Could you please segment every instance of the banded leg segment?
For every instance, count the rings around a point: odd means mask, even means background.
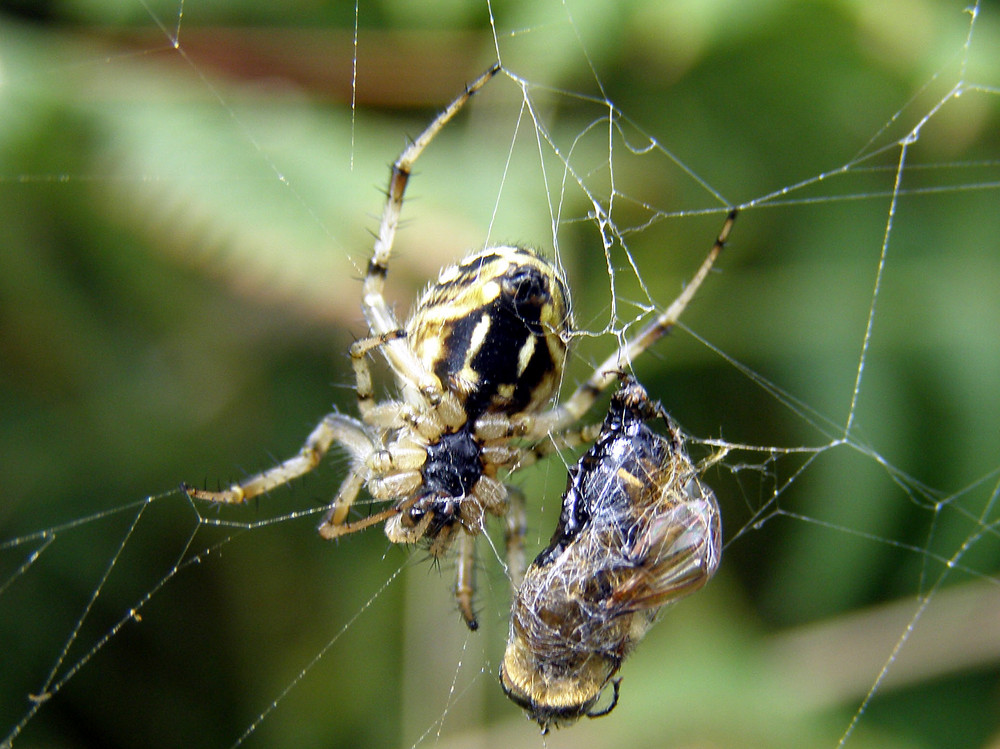
[[[461,531],[458,535],[458,547],[457,570],[455,594],[459,610],[468,628],[474,631],[479,628],[478,621],[473,609],[473,600],[475,592],[475,579],[474,581],[476,557],[475,548],[476,536]]]
[[[355,388],[358,401],[358,409],[365,423],[372,423],[372,415],[375,407],[373,382],[371,372],[371,368],[366,357],[372,350],[384,346],[388,341],[405,338],[406,334],[404,330],[397,328],[382,334],[355,341],[349,349],[353,371],[355,376]]]
[[[645,326],[633,337],[595,368],[590,377],[578,387],[566,401],[547,412],[536,417],[530,431],[530,438],[539,439],[550,433],[562,431],[585,414],[600,394],[613,382],[618,380],[620,372],[652,345],[670,332],[711,271],[714,264],[726,243],[738,213],[737,209],[732,209],[728,214],[718,236],[698,270],[681,293],[666,310]]]
[[[343,444],[351,454],[355,465],[364,463],[365,456],[372,451],[373,441],[360,421],[338,414],[328,414],[314,429],[296,455],[265,471],[257,474],[224,490],[216,491],[201,490],[182,483],[182,488],[191,498],[223,503],[238,504],[283,485],[313,470],[336,441]]]
[[[413,165],[436,135],[460,111],[467,101],[499,72],[500,66],[496,64],[469,85],[400,155],[393,164],[386,203],[364,281],[362,309],[373,336],[382,336],[401,327],[383,295],[384,284],[395,236],[398,226],[406,187]],[[416,382],[419,390],[432,400],[440,398],[443,386],[433,374],[426,369],[404,339],[389,340],[382,349],[391,367],[398,373],[405,373]]]
[[[525,500],[523,492],[518,487],[507,487],[509,507],[506,519],[505,540],[508,577],[511,583],[512,589],[516,592],[523,580],[526,564],[524,541],[527,531]]]

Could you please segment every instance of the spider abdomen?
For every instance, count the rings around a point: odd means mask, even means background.
[[[511,414],[540,411],[555,393],[561,378],[571,326],[568,292],[557,268],[530,249],[504,246],[491,248],[471,254],[456,265],[445,268],[421,298],[407,326],[408,340],[419,358],[438,378],[444,387],[458,396],[470,421],[487,412]]]

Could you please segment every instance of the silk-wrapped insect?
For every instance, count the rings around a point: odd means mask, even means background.
[[[700,480],[700,470],[689,459],[681,435],[659,403],[650,401],[643,386],[627,377],[613,398],[595,445],[570,469],[560,517],[550,543],[530,565],[513,601],[509,638],[499,674],[504,692],[546,731],[553,725],[570,724],[582,716],[606,715],[618,702],[618,680],[614,679],[623,662],[666,606],[702,587],[716,571],[721,555],[721,520],[714,492]],[[609,706],[597,710],[597,702],[609,682],[615,690]],[[651,422],[665,423],[665,435],[653,430]]]

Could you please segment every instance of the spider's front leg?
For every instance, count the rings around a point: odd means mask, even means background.
[[[586,381],[580,384],[568,399],[536,417],[528,434],[529,439],[541,439],[548,434],[563,432],[573,423],[583,417],[603,391],[620,377],[620,373],[628,369],[638,357],[657,341],[671,332],[675,325],[710,273],[716,260],[724,248],[738,213],[738,208],[729,211],[717,237],[692,279],[668,308],[647,324],[596,367]]]
[[[387,190],[387,198],[364,280],[362,296],[362,310],[373,337],[387,337],[380,348],[396,375],[405,375],[417,392],[434,406],[445,392],[441,383],[415,353],[406,340],[392,334],[401,327],[383,294],[385,280],[402,209],[406,187],[414,164],[433,139],[464,106],[468,100],[501,70],[498,62],[466,87],[465,91],[443,110],[414,141],[407,146],[394,162]]]

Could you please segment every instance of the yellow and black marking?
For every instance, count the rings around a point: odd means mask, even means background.
[[[470,421],[487,412],[511,414],[539,411],[554,396],[561,379],[571,325],[568,293],[563,279],[554,266],[530,249],[515,247],[495,247],[471,255],[440,273],[438,280],[425,291],[406,328],[409,341],[418,357],[439,379],[445,387],[460,397]]]

